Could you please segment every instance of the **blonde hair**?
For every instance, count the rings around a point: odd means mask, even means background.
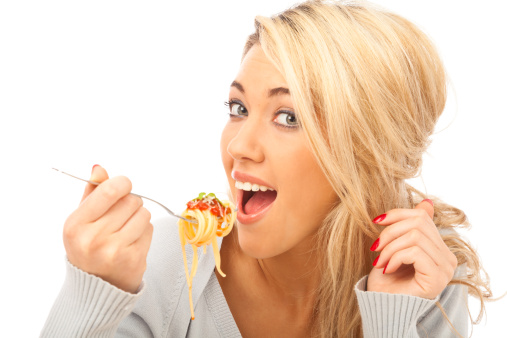
[[[429,138],[446,103],[446,78],[443,66],[433,45],[426,35],[406,19],[363,2],[317,1],[304,2],[270,18],[258,16],[255,20],[256,31],[249,37],[244,49],[243,58],[254,44],[260,44],[266,55],[285,77],[302,129],[322,169],[339,198],[336,204],[323,223],[318,236],[325,262],[322,268],[322,276],[314,314],[314,332],[321,336],[357,337],[362,334],[360,313],[353,289],[356,282],[370,271],[375,254],[370,252],[369,247],[382,230],[370,220],[392,208],[412,208],[422,200],[431,197],[435,205],[434,223],[441,229],[468,225],[465,214],[460,210],[411,187],[404,180],[418,176],[422,161],[422,155],[430,143]],[[454,233],[442,237],[460,264],[467,264],[467,274],[450,283],[467,285],[469,293],[481,299],[480,319],[484,311],[484,300],[491,296],[487,274],[481,275],[482,267],[476,253],[467,242]]]

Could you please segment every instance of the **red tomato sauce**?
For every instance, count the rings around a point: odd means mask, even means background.
[[[201,200],[192,200],[187,203],[187,208],[190,209],[194,209],[205,210],[210,209],[211,214],[218,216],[226,215],[230,213],[231,213],[231,209],[228,207],[226,208],[219,203],[216,199],[212,199],[211,203],[207,203]]]

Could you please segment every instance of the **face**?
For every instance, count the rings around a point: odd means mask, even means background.
[[[230,89],[229,100],[230,118],[223,131],[221,141],[221,156],[235,202],[239,209],[237,227],[239,243],[245,253],[256,258],[268,258],[311,245],[312,238],[337,198],[319,166],[305,139],[303,131],[298,122],[296,112],[284,77],[267,58],[260,46],[256,43],[248,52]]]

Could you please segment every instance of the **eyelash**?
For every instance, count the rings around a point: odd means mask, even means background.
[[[236,100],[229,100],[231,101],[226,101],[225,100],[224,105],[230,108],[231,104],[238,104],[244,107],[244,106],[240,101]],[[294,126],[290,126],[284,125],[278,123],[274,123],[281,128],[293,130],[298,128],[299,127],[298,125]],[[288,111],[279,111],[275,113],[275,117],[282,113],[288,114],[294,116],[296,115],[292,112]],[[241,118],[240,116],[233,114],[229,112],[228,115],[232,118]]]

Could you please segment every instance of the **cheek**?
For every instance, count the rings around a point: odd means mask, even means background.
[[[288,223],[297,224],[302,233],[300,235],[304,236],[314,232],[319,226],[336,201],[337,197],[314,156],[309,149],[301,145],[300,150],[285,160],[286,165],[292,169],[286,172],[283,178],[283,185],[286,191],[284,195],[283,209],[292,211],[287,215],[290,218]]]
[[[228,125],[226,125],[223,130],[221,135],[220,146],[221,157],[224,168],[225,169],[227,174],[229,175],[231,170],[232,170],[232,164],[233,160],[229,153],[228,154],[227,148],[229,144],[233,137],[231,128],[228,128]]]
[[[234,162],[232,156],[228,152],[227,148],[234,136],[234,132],[227,124],[224,128],[221,135],[220,146],[221,157],[222,161],[223,167],[225,171],[231,192],[234,196],[232,196],[234,204],[236,200],[235,197],[234,181],[232,178],[231,174],[233,167]]]

